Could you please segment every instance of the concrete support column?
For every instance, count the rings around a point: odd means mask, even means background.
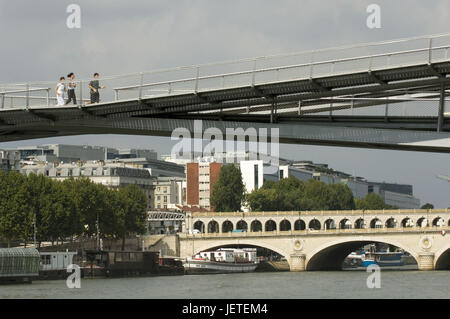
[[[305,254],[300,253],[290,254],[290,271],[292,272],[305,271],[306,269],[305,265],[306,267],[305,261],[306,257]]]
[[[423,270],[425,271],[430,270],[434,270],[434,253],[430,252],[421,252],[423,253],[419,253],[418,262],[418,266],[419,270]]]

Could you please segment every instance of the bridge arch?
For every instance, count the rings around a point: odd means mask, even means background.
[[[198,220],[194,223],[193,228],[197,230],[198,230],[202,233],[205,233],[205,225],[203,221],[199,220]]]
[[[395,228],[397,225],[397,220],[395,218],[391,217],[392,218],[387,219],[385,223],[385,227],[388,228]]]
[[[434,218],[432,222],[432,226],[438,226],[438,227],[446,225],[445,224],[445,222],[443,218],[438,216],[439,217]]]
[[[258,220],[253,220],[250,225],[250,232],[261,232],[262,230],[262,223]]]
[[[382,228],[383,226],[383,224],[379,218],[373,218],[370,223],[370,228]]]
[[[301,219],[299,219],[295,221],[294,225],[294,229],[295,231],[304,230],[306,229],[306,223]]]
[[[344,260],[350,253],[370,243],[380,243],[392,245],[398,247],[411,254],[418,264],[418,255],[401,243],[396,241],[369,237],[364,237],[352,239],[340,239],[321,245],[309,253],[308,254],[306,262],[306,271],[323,270],[341,270],[341,267]]]
[[[417,227],[427,227],[429,223],[427,219],[424,217],[422,217],[418,219],[417,222]]]
[[[357,229],[363,229],[365,225],[365,222],[363,218],[358,218],[355,222],[354,224],[354,228]]]
[[[414,227],[414,223],[412,219],[408,217],[404,218],[401,222],[402,227],[405,228],[410,227]]]
[[[345,218],[341,220],[339,224],[339,228],[342,229],[350,229],[352,228],[352,224],[348,218]]]
[[[277,230],[277,226],[275,221],[271,219],[270,219],[266,221],[265,226],[265,231],[275,231]]]
[[[435,262],[434,266],[435,270],[450,270],[450,243],[449,243],[440,250],[435,253]]]
[[[234,229],[233,223],[231,221],[227,220],[222,223],[222,233],[232,232]]]
[[[330,218],[328,218],[324,223],[325,230],[326,229],[336,229],[336,224],[334,220]]]
[[[248,225],[246,221],[242,220],[241,220],[237,222],[236,226],[236,230],[240,230],[247,231],[248,229]]]
[[[219,233],[219,225],[217,221],[213,220],[208,223],[207,232],[210,233]]]
[[[275,252],[280,255],[286,258],[289,264],[289,253],[279,248],[266,243],[265,242],[249,240],[240,240],[238,241],[231,239],[229,240],[224,240],[219,244],[212,242],[208,242],[202,245],[196,245],[193,255],[200,253],[202,251],[216,249],[224,247],[248,246],[252,246],[257,247],[268,249]]]
[[[290,231],[291,229],[291,222],[289,220],[285,219],[283,219],[280,223],[279,227],[280,231]]]
[[[321,229],[321,225],[320,221],[314,218],[314,219],[311,220],[308,225],[310,229],[319,230]]]

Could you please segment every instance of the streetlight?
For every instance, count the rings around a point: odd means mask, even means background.
[[[36,212],[34,212],[33,222],[34,232],[33,238],[34,240],[34,248],[36,248],[37,242],[37,233],[36,216]]]

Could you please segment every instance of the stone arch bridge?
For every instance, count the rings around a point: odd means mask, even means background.
[[[182,258],[191,256],[201,251],[226,246],[255,246],[269,249],[285,257],[289,263],[291,271],[318,270],[333,270],[340,269],[342,262],[349,253],[369,243],[385,243],[399,247],[414,257],[420,270],[450,269],[450,234],[446,234],[450,229],[450,209],[439,210],[390,210],[348,211],[290,212],[203,213],[197,212],[186,214],[182,233],[178,234],[177,250]]]

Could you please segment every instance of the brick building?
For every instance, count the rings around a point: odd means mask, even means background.
[[[186,163],[187,197],[187,205],[192,206],[198,206],[211,210],[210,199],[214,185],[218,180],[222,164],[214,162],[201,162],[197,163]]]

